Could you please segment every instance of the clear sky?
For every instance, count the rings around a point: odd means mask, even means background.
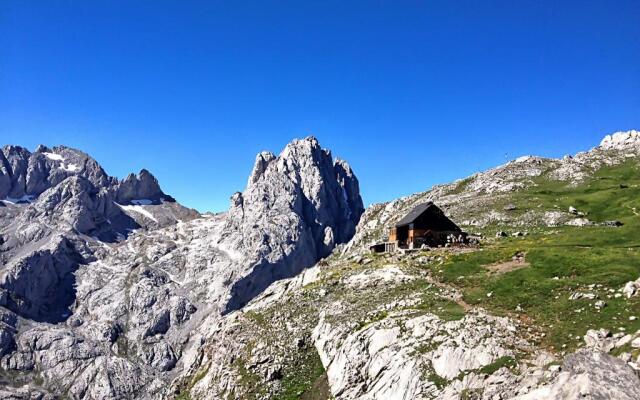
[[[349,161],[359,178],[365,203],[384,201],[429,188],[432,184],[448,182],[524,154],[559,156],[593,147],[606,133],[640,127],[640,1],[341,1],[233,1],[125,1],[1,0],[0,5],[0,144],[18,144],[34,149],[37,144],[63,144],[82,149],[96,158],[110,174],[120,177],[145,167],[157,176],[164,190],[186,205],[203,210],[225,210],[231,193],[244,188],[256,153],[264,149],[278,153],[290,139],[313,134],[336,155]]]

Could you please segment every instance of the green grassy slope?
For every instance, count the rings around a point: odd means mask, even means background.
[[[566,210],[572,205],[594,222],[617,220],[625,224],[620,227],[591,226],[585,227],[564,227],[534,229],[525,237],[490,240],[483,247],[482,251],[449,257],[445,266],[436,272],[440,279],[461,289],[467,302],[484,307],[497,314],[508,314],[530,322],[532,327],[541,330],[541,342],[557,350],[575,348],[581,341],[575,337],[583,335],[587,329],[604,327],[616,331],[623,329],[630,332],[640,329],[640,319],[631,322],[630,316],[640,317],[640,299],[615,298],[615,292],[628,281],[640,277],[640,217],[635,210],[640,210],[640,168],[636,162],[629,162],[621,165],[602,168],[592,177],[576,187],[569,187],[566,183],[538,178],[536,186],[513,194],[511,201],[521,210],[531,209],[544,210]],[[509,260],[517,252],[525,252],[529,267],[501,274],[489,274],[484,266],[496,262]],[[569,300],[569,296],[576,291],[594,293],[599,298],[594,300]],[[593,306],[596,300],[604,300],[607,305],[600,311]],[[488,228],[487,232],[510,227],[493,226]]]

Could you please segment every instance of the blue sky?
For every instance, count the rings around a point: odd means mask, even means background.
[[[640,127],[640,2],[636,1],[259,1],[4,1],[0,2],[0,144],[20,144],[32,149],[39,143],[75,146],[94,156],[110,174],[121,177],[145,167],[157,176],[164,190],[186,205],[203,210],[225,210],[232,192],[243,189],[256,153],[264,149],[279,152],[290,139],[313,134],[336,155],[349,161],[359,178],[365,204],[388,200],[468,175],[524,154],[556,156],[591,148],[608,132]]]

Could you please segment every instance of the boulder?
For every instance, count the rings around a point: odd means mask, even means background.
[[[637,294],[640,287],[640,277],[638,280],[634,281],[630,281],[626,283],[622,289],[622,294],[628,298],[631,298]]]
[[[615,347],[617,340],[616,338],[612,337],[611,332],[605,329],[601,329],[597,330],[593,329],[589,329],[583,337],[586,347],[607,352],[611,351]]]

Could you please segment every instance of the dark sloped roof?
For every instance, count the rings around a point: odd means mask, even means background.
[[[405,226],[413,223],[417,223],[422,227],[442,231],[459,231],[460,229],[457,225],[446,216],[443,211],[432,202],[427,202],[418,205],[411,210],[406,216],[396,223],[397,228]]]
[[[413,208],[407,215],[397,222],[395,226],[398,227],[404,226],[412,223],[429,208],[432,206],[435,206],[433,202],[430,201],[425,203],[420,204]]]

